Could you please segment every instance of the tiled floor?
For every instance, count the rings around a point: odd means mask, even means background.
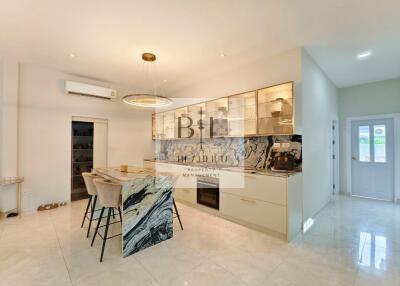
[[[185,230],[181,231],[175,222],[173,239],[124,259],[120,258],[121,244],[120,238],[108,241],[104,262],[99,264],[100,239],[92,249],[85,235],[86,230],[79,227],[86,201],[72,203],[71,205],[46,212],[24,215],[21,220],[15,218],[0,221],[0,285],[97,285],[200,285],[302,285],[306,286],[319,285],[400,285],[400,206],[382,202],[351,198],[339,197],[334,200],[317,216],[315,224],[309,232],[290,244],[238,225],[182,205],[178,205],[183,219]]]

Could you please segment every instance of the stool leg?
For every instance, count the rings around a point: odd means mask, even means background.
[[[94,195],[93,203],[91,208],[91,212],[89,224],[87,232],[87,238],[89,237],[90,229],[91,229],[91,225],[93,218],[94,213],[96,206],[97,199],[97,195]]]
[[[83,227],[88,211],[92,198],[92,196],[90,196],[86,209],[83,219],[82,223],[81,224],[81,228]]]
[[[179,213],[174,199],[173,198],[173,203],[175,211],[177,215],[178,220],[182,231],[183,229],[183,228]]]
[[[119,215],[121,224],[122,224],[122,217],[121,208],[118,206]]]
[[[113,220],[115,220],[115,215],[114,208],[112,208],[112,212]]]
[[[105,229],[105,231],[103,239],[103,243],[101,253],[100,262],[102,262],[103,258],[104,251],[107,238],[108,230],[110,221],[111,213],[113,209],[114,208],[108,208],[108,212],[107,221]]]
[[[94,235],[91,243],[91,246],[93,246],[96,236],[97,235],[99,226],[102,219],[105,208],[106,207],[102,207],[99,219],[98,220]]]

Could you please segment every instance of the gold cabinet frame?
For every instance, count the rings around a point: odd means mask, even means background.
[[[174,112],[174,119],[175,117],[175,111],[180,109],[187,108],[188,111],[190,106],[195,106],[201,104],[205,104],[205,113],[207,119],[207,103],[227,98],[228,104],[227,108],[228,130],[228,136],[215,136],[212,138],[247,137],[259,136],[282,135],[290,135],[294,134],[296,125],[295,124],[296,101],[295,92],[295,85],[294,81],[290,81],[260,88],[255,90],[251,90],[227,96],[225,96],[214,99],[193,104],[162,112],[152,114],[152,140],[172,140],[187,139],[185,138],[176,138],[176,136],[173,138],[166,138],[165,134],[159,138],[156,128],[157,124],[156,123],[156,115],[164,115],[171,112]],[[292,102],[291,109],[291,132],[261,132],[260,127],[259,118],[260,120],[259,109],[259,92],[266,89],[286,85],[291,84],[291,98]],[[256,133],[254,134],[244,132],[244,135],[229,135],[229,98],[253,92],[255,93]],[[174,131],[176,127],[176,125],[174,121]],[[210,138],[206,136],[202,138]],[[165,119],[162,123],[165,124]],[[173,132],[176,134],[176,131]]]

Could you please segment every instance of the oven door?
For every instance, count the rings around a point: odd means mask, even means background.
[[[197,203],[203,205],[219,210],[219,184],[217,183],[213,183],[204,181],[198,178],[197,181]]]

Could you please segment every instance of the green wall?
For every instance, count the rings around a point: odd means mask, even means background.
[[[339,107],[340,153],[340,192],[347,192],[346,185],[346,152],[345,148],[346,140],[346,118],[372,115],[385,114],[400,113],[400,78],[388,80],[377,82],[346,88],[339,89],[339,98],[338,103]]]

